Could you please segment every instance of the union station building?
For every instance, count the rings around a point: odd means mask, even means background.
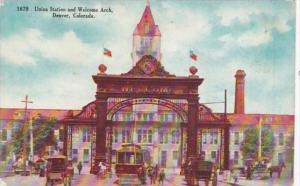
[[[60,120],[60,126],[55,132],[59,142],[58,150],[76,162],[80,161],[90,169],[100,161],[105,161],[113,165],[116,160],[116,151],[124,144],[132,143],[140,145],[143,151],[145,162],[167,168],[180,168],[181,164],[189,157],[202,156],[207,160],[214,162],[223,169],[227,169],[233,166],[243,166],[244,160],[240,147],[244,137],[244,132],[247,128],[256,127],[260,124],[267,126],[273,130],[275,147],[271,162],[275,164],[286,159],[286,141],[294,134],[294,115],[254,114],[245,114],[244,91],[246,73],[242,70],[237,70],[235,76],[235,94],[234,113],[219,113],[215,113],[208,107],[200,102],[198,90],[205,79],[196,75],[198,70],[194,67],[190,67],[190,74],[186,76],[177,76],[168,72],[162,65],[160,47],[161,33],[153,18],[149,4],[147,4],[142,16],[133,33],[133,45],[131,54],[134,66],[128,71],[121,74],[106,74],[106,65],[99,65],[99,72],[91,77],[97,86],[95,100],[87,104],[80,110],[30,109],[31,116],[39,114],[55,117]],[[13,128],[22,125],[21,120],[14,119],[14,113],[23,109],[0,108],[0,143],[1,161],[7,161],[11,155],[6,145],[10,143]]]

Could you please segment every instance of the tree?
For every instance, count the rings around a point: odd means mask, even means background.
[[[286,161],[290,163],[293,163],[294,155],[294,136],[292,133],[292,135],[288,137],[285,144],[286,144]]]
[[[33,144],[34,154],[36,155],[43,156],[45,152],[47,146],[55,146],[57,145],[57,141],[54,135],[54,130],[57,126],[57,120],[54,118],[50,117],[46,117],[39,114],[37,118],[33,118],[32,122],[33,130]],[[23,153],[26,148],[26,152],[29,152],[30,145],[29,140],[29,124],[27,123],[14,132],[12,139],[13,148],[13,152],[16,154],[23,154]]]
[[[240,147],[240,149],[242,152],[244,159],[246,159],[250,158],[257,159],[258,157],[259,136],[259,132],[258,128],[247,128],[244,132],[244,139]],[[263,126],[262,129],[261,142],[262,156],[271,158],[273,154],[274,150],[275,143],[273,131],[269,127]]]
[[[57,119],[52,117],[45,117],[41,115],[38,116],[38,117],[33,120],[33,140],[34,154],[37,155],[43,156],[45,152],[47,146],[55,146],[57,145],[57,141],[54,135],[54,129],[58,127]]]

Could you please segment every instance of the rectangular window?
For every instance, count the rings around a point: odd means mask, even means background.
[[[174,129],[171,134],[172,136],[172,141],[171,139],[172,144],[175,144],[176,140],[176,131]]]
[[[148,114],[147,113],[143,113],[143,121],[148,121]]]
[[[7,129],[2,129],[2,141],[7,141]]]
[[[78,149],[72,149],[72,158],[73,162],[77,162],[78,160]]]
[[[167,120],[168,122],[172,122],[172,116],[173,115],[169,114],[167,116],[168,119]]]
[[[160,121],[162,122],[166,121],[164,119],[164,115],[163,112],[160,116]]]
[[[149,116],[150,121],[154,121],[154,113],[150,113]]]
[[[215,159],[216,157],[216,151],[211,151],[211,159]]]
[[[131,133],[128,129],[123,129],[122,132],[122,142],[125,143],[131,143],[132,142],[132,138]]]
[[[117,143],[118,143],[118,130],[116,129],[114,129],[114,142]]]
[[[210,132],[210,144],[213,144],[214,134],[213,132]]]
[[[165,150],[161,151],[161,161],[160,166],[164,168],[166,167],[167,161],[167,151],[163,151]]]
[[[148,143],[152,143],[152,137],[153,133],[152,130],[148,130]]]
[[[90,142],[91,140],[91,129],[89,128],[87,128],[87,142]]]
[[[205,132],[203,133],[202,134],[202,142],[203,144],[207,144],[207,133]]]
[[[142,136],[143,134],[142,139],[142,143],[147,143],[147,130],[143,130],[143,132]]]
[[[85,163],[89,163],[89,149],[84,149],[83,152],[83,162]]]
[[[163,144],[163,140],[164,134],[163,130],[159,130],[159,140],[161,144]]]
[[[205,160],[206,152],[205,151],[201,151],[201,156],[200,156],[202,160]]]
[[[126,132],[123,128],[122,133],[122,143],[126,143],[125,138],[126,140]]]
[[[85,142],[90,142],[90,138],[89,129],[87,128],[83,128],[82,131],[82,141]]]
[[[218,144],[218,133],[216,132],[212,133],[214,134],[214,144]]]
[[[64,129],[59,129],[59,141],[64,141]]]
[[[0,145],[1,152],[0,161],[6,161],[7,153],[7,146],[6,145],[2,145],[2,148]]]
[[[173,151],[173,160],[178,160],[178,151]]]
[[[126,116],[127,116],[127,120],[124,121],[132,121],[132,117],[131,113],[127,113]]]
[[[234,135],[234,143],[235,145],[239,145],[239,132],[235,132]]]
[[[239,158],[239,152],[238,151],[234,151],[234,164],[238,164]]]
[[[132,138],[130,130],[126,130],[126,139],[127,137],[126,143],[132,143]]]
[[[176,132],[176,144],[179,144],[180,137],[180,133],[178,129]]]
[[[142,120],[142,113],[137,113],[137,120],[140,121]]]
[[[279,135],[279,144],[280,146],[284,145],[284,135],[285,134],[281,133]]]
[[[138,133],[138,143],[141,143],[142,139],[142,130],[139,129],[137,133]]]
[[[165,131],[164,134],[164,143],[167,144],[168,142],[168,131]]]

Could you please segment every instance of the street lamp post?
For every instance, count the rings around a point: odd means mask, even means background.
[[[30,157],[29,155],[30,161],[33,161],[33,130],[32,121],[32,117],[29,121],[29,125],[30,139]]]

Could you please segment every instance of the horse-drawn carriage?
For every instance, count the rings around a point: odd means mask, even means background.
[[[281,162],[277,165],[272,165],[269,159],[270,158],[262,158],[258,161],[253,160],[255,159],[249,159],[245,160],[245,166],[242,172],[244,173],[247,179],[253,179],[251,178],[258,179],[272,177],[272,175],[275,171],[277,173],[278,177],[280,177],[282,170],[285,166],[284,162]]]
[[[185,179],[188,185],[192,186],[197,185],[199,181],[204,181],[206,186],[207,185],[208,185],[210,181],[212,181],[212,185],[216,185],[217,181],[216,172],[214,169],[214,165],[213,162],[207,161],[205,161],[199,158],[189,158],[189,160],[186,165],[185,163],[184,169]]]
[[[47,159],[47,163],[46,180],[46,186],[50,185],[52,186],[56,184],[64,184],[64,186],[70,186],[71,184],[71,180],[73,176],[73,168],[70,166],[66,157],[61,155],[55,155],[57,156],[52,156]]]

